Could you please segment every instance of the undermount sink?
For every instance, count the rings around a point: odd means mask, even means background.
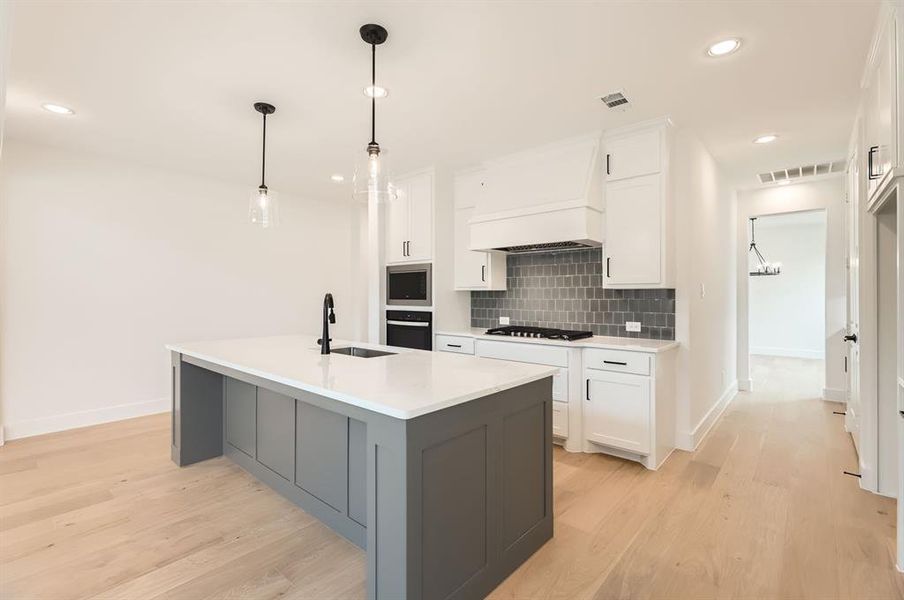
[[[360,347],[353,347],[334,348],[330,350],[333,353],[343,354],[356,357],[369,358],[396,354],[396,353]]]

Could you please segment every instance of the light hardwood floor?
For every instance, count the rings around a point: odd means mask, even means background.
[[[494,592],[492,598],[904,598],[904,577],[893,569],[895,501],[860,491],[854,478],[842,475],[842,469],[856,470],[856,457],[835,405],[820,401],[821,362],[790,359],[756,359],[754,375],[759,390],[739,395],[696,453],[676,452],[659,472],[649,472],[636,464],[605,456],[555,452],[555,537]],[[365,554],[221,457],[180,470],[169,461],[168,416],[154,416],[7,443],[0,451],[0,597],[21,600],[79,598],[129,599],[148,598],[363,598]]]

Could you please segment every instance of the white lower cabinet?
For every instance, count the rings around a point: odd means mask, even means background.
[[[460,333],[436,333],[434,346],[437,351],[471,354],[480,357],[558,367],[553,376],[551,404],[553,434],[555,442],[571,452],[605,453],[641,463],[649,469],[655,470],[664,462],[675,446],[675,350],[657,351],[608,347],[581,347],[579,342],[568,346],[554,341],[547,345],[537,340],[505,341]]]
[[[585,437],[588,441],[641,454],[648,454],[651,448],[651,383],[649,377],[594,369],[586,369],[586,382],[584,420]]]
[[[552,404],[552,431],[554,436],[561,437],[563,438],[568,436],[569,431],[568,416],[569,408],[567,402],[554,401]]]
[[[675,447],[675,352],[669,351],[654,353],[608,349],[587,349],[583,350],[582,428],[585,452],[598,452],[611,454],[640,462],[650,469],[657,469]]]

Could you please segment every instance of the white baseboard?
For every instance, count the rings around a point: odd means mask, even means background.
[[[847,397],[847,392],[845,389],[831,388],[823,388],[822,393],[824,400],[829,401],[835,402],[846,403]]]
[[[5,424],[3,428],[5,432],[5,438],[11,440],[115,421],[170,411],[170,399],[166,397],[144,402],[119,405],[97,409],[69,413]]]
[[[824,350],[815,350],[788,348],[769,347],[750,347],[750,354],[755,355],[760,355],[786,357],[795,358],[818,359],[824,359],[825,355]]]
[[[690,451],[695,451],[699,445],[737,394],[738,390],[738,381],[733,381],[723,392],[719,398],[699,422],[691,432],[679,432],[676,442],[676,447],[683,450]]]
[[[5,442],[5,434],[4,436],[5,427],[2,425],[0,425],[0,446],[3,446]]]
[[[753,379],[738,379],[738,391],[753,391]]]

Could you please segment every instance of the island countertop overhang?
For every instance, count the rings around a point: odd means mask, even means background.
[[[363,358],[333,353],[322,356],[314,335],[292,335],[171,344],[165,347],[172,352],[316,394],[405,421],[554,375],[557,368],[446,353],[433,352],[338,340],[333,343],[334,349],[350,345],[393,352],[387,356]]]

